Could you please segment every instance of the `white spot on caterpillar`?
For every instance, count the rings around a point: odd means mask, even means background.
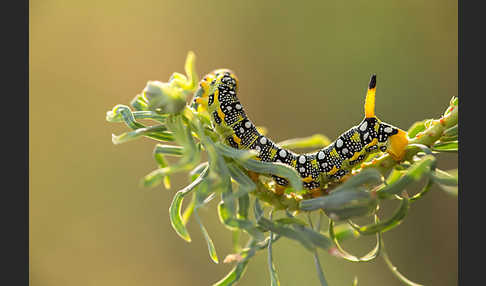
[[[347,154],[348,153],[348,149],[347,148],[343,148],[342,151],[343,154]]]
[[[240,104],[236,104],[235,107],[236,109],[241,110],[242,108],[242,106]]]
[[[227,106],[226,108],[229,112],[230,110],[231,112],[232,108],[231,106]]]
[[[391,127],[387,127],[383,130],[387,133],[392,133],[393,129]]]
[[[307,161],[306,160],[305,156],[301,155],[299,158],[299,163],[303,164]]]
[[[359,128],[359,130],[364,132],[367,128],[368,126],[368,122],[366,121],[364,121]]]
[[[302,174],[303,173],[305,172],[305,168],[304,167],[300,167],[299,170]]]
[[[329,165],[327,164],[329,163],[325,162],[320,165],[324,168],[325,168]]]
[[[369,132],[365,133],[363,137],[365,141],[368,137],[369,135]]]
[[[239,129],[240,133],[244,133],[245,131],[243,127],[239,127],[241,128]]]
[[[257,145],[255,148],[255,150],[259,153],[261,151],[261,147]]]
[[[339,138],[336,142],[336,146],[339,148],[343,146],[343,141],[340,139]]]
[[[323,151],[320,151],[318,154],[318,159],[321,160],[325,158],[325,155]]]
[[[267,143],[267,138],[263,137],[260,139],[260,143],[264,145]]]
[[[279,151],[279,156],[282,157],[286,157],[287,155],[287,154],[286,150],[283,149]]]
[[[245,126],[246,128],[250,128],[252,125],[252,123],[248,121],[246,123],[245,121]]]

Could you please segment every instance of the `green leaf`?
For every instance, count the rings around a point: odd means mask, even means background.
[[[165,122],[167,116],[163,115],[150,111],[136,111],[132,112],[128,106],[122,105],[117,105],[112,110],[107,112],[106,117],[106,121],[113,123],[125,122],[130,128],[135,129],[141,128],[145,126],[135,121],[138,119],[149,119],[157,121],[161,123]]]
[[[249,170],[257,173],[264,174],[271,174],[286,178],[289,182],[292,188],[296,190],[303,190],[303,185],[302,180],[300,176],[295,169],[289,166],[282,163],[277,163],[263,162],[251,159],[243,161],[244,160],[237,160],[240,165]]]
[[[193,190],[197,186],[201,183],[206,176],[208,169],[206,166],[206,168],[197,179],[183,189],[177,192],[174,197],[172,202],[169,208],[169,212],[171,224],[173,228],[180,237],[189,242],[192,241],[188,233],[181,215],[181,208],[184,197]]]
[[[262,227],[280,235],[291,239],[301,243],[306,249],[312,252],[314,250],[314,246],[307,236],[304,235],[300,232],[296,230],[283,225],[274,223],[264,217],[260,217],[258,221],[258,225],[262,226]]]
[[[233,231],[238,230],[244,230],[257,241],[260,241],[264,239],[264,235],[252,221],[245,219],[238,219],[231,217],[230,213],[222,201],[218,205],[218,215],[221,222],[228,228]]]
[[[452,127],[445,130],[442,135],[443,136],[449,137],[458,136],[458,125],[456,125]]]
[[[398,271],[397,267],[393,265],[386,251],[382,236],[381,238],[380,236],[381,250],[382,256],[387,266],[391,271],[394,276],[398,278],[400,281],[406,285],[411,286],[423,286],[423,285],[413,282],[408,279],[402,274]]]
[[[324,135],[320,134],[317,134],[307,137],[290,139],[277,143],[281,148],[295,149],[306,148],[321,148],[327,146],[333,142],[330,139]]]
[[[424,121],[419,121],[414,123],[408,130],[407,133],[409,138],[413,138],[414,137],[419,133],[425,130],[425,122],[428,120],[422,120]]]
[[[148,102],[144,96],[143,94],[139,94],[135,96],[130,103],[130,104],[135,110],[140,111],[147,111],[149,110],[148,106]]]
[[[176,156],[178,157],[184,155],[184,148],[180,146],[167,145],[157,144],[154,149],[154,156],[156,156],[160,154]]]
[[[412,143],[405,148],[408,150],[412,150],[413,152],[411,153],[417,153],[421,151],[426,154],[428,155],[433,154],[432,150],[427,146],[422,144]]]
[[[137,122],[136,121],[134,115],[128,106],[120,104],[117,104],[112,110],[107,112],[106,116],[106,120],[109,122],[121,122],[123,121],[129,128],[134,129],[144,128],[145,126],[144,125]]]
[[[263,210],[259,202],[259,199],[257,198],[255,198],[254,207],[254,214],[256,221],[259,221],[263,216]]]
[[[246,195],[251,192],[255,190],[257,186],[256,185],[247,175],[247,174],[236,165],[232,163],[231,163],[227,165],[229,172],[232,177],[238,184],[238,192],[234,194],[234,198],[239,198],[241,196]]]
[[[179,154],[183,157],[177,162],[171,166],[164,167],[153,171],[143,178],[143,185],[153,187],[161,183],[165,176],[178,172],[190,170],[198,164],[200,160],[200,153],[195,143],[190,130],[184,127],[183,125],[181,116],[170,116],[167,121],[167,125],[173,132],[175,139],[181,146],[158,145],[154,151],[155,152],[156,160],[160,161],[160,155],[164,154],[179,155]]]
[[[381,198],[385,198],[397,194],[401,193],[405,188],[407,186],[412,183],[420,180],[422,176],[429,173],[430,169],[434,167],[436,162],[436,158],[432,155],[426,155],[416,162],[409,168],[405,171],[404,171],[402,176],[398,179],[394,179],[393,182],[385,186],[377,191],[378,197]]]
[[[152,126],[148,127],[140,128],[133,131],[126,132],[120,135],[116,135],[112,134],[112,140],[113,144],[120,144],[128,142],[138,138],[144,136],[159,140],[168,142],[174,140],[173,134],[167,131],[166,127],[162,125]]]
[[[285,218],[280,218],[274,221],[277,223],[282,224],[295,224],[304,226],[308,225],[305,222],[295,217],[283,217]]]
[[[396,210],[390,219],[377,223],[371,224],[364,226],[359,226],[355,224],[351,221],[347,221],[352,227],[362,235],[366,235],[375,234],[379,232],[382,233],[387,231],[397,226],[402,223],[407,214],[409,209],[410,201],[408,198],[402,198],[399,208]]]
[[[295,230],[298,230],[301,234],[302,236],[306,237],[306,239],[312,242],[314,246],[318,247],[325,250],[329,249],[332,244],[331,240],[327,237],[323,235],[319,232],[312,229],[308,227],[305,227],[299,224],[294,224],[293,226]]]
[[[190,202],[185,209],[183,214],[182,215],[182,223],[186,226],[191,216],[194,211],[196,203],[196,193],[193,193],[192,197]]]
[[[191,242],[191,239],[189,233],[188,233],[183,221],[181,214],[181,209],[183,198],[185,194],[180,192],[177,192],[174,197],[170,207],[169,209],[170,217],[171,224],[173,228],[180,237],[188,242]]]
[[[233,230],[232,233],[232,240],[233,250],[236,254],[237,253],[241,251],[240,240],[241,230]]]
[[[209,163],[208,162],[204,162],[198,165],[192,170],[189,173],[190,180],[193,181],[197,178],[198,178],[200,174],[204,171],[204,169],[208,167]]]
[[[436,169],[435,172],[431,172],[430,176],[432,181],[438,185],[443,191],[452,195],[457,196],[458,192],[458,183],[457,170],[458,169],[447,172],[442,170]],[[450,174],[452,173],[456,172],[455,173],[457,174]]]
[[[393,184],[401,178],[407,172],[404,170],[400,170],[396,168],[394,168],[390,173],[386,179],[386,184],[389,185]]]
[[[247,219],[248,217],[250,203],[250,199],[248,194],[244,195],[243,195],[238,198],[238,209],[237,218],[242,219]]]
[[[271,286],[279,286],[280,284],[277,273],[276,272],[275,267],[273,263],[272,250],[272,246],[273,234],[271,231],[269,235],[268,250],[268,265],[270,274],[271,282]],[[272,211],[270,214],[270,219],[272,219]]]
[[[361,257],[357,257],[351,254],[346,251],[340,246],[339,241],[336,236],[334,229],[334,222],[331,218],[329,221],[329,235],[334,244],[339,255],[346,260],[353,262],[368,262],[374,260],[378,255],[380,251],[381,247],[381,232],[376,233],[377,239],[377,243],[374,249],[373,249],[367,254]],[[379,220],[377,215],[375,215],[375,221],[378,225]]]
[[[411,203],[421,198],[427,193],[428,193],[431,188],[431,187],[433,184],[433,180],[429,179],[431,178],[429,177],[425,185],[420,192],[416,193],[414,196],[409,199]]]
[[[233,193],[231,181],[229,176],[226,178],[222,179],[223,181],[221,190],[222,200],[227,208],[231,215],[233,218],[236,214],[236,202],[235,197]]]
[[[317,209],[322,209],[335,220],[343,220],[351,217],[364,215],[373,211],[376,206],[376,199],[368,192],[362,188],[356,188],[344,189],[338,192],[333,192],[328,196],[300,201],[300,209],[307,211],[311,211]]]
[[[333,228],[334,238],[339,242],[343,241],[350,238],[357,238],[361,235],[356,230],[349,225],[350,224],[344,223],[346,224],[341,224],[333,226]]]
[[[208,248],[211,260],[215,263],[218,264],[219,262],[217,254],[213,243],[206,229],[202,223],[197,213],[198,212],[194,212],[194,215],[200,227],[208,246]]]
[[[243,252],[239,254],[241,255],[243,259],[223,278],[217,282],[212,285],[215,286],[229,286],[233,285],[238,282],[241,277],[242,277],[246,270],[249,259],[255,255],[256,249],[252,247],[251,247],[244,250],[243,251]]]
[[[156,153],[154,148],[154,157],[159,167],[160,168],[164,168],[169,166],[169,165],[165,158],[163,154],[159,153]],[[164,177],[163,177],[162,181],[163,181],[164,186],[166,189],[170,189],[171,185],[170,184],[170,176],[168,175]],[[152,185],[151,183],[150,185]]]
[[[326,286],[328,285],[323,272],[322,269],[322,268],[318,255],[317,251],[314,251],[313,255],[316,268],[316,273],[317,271],[318,276],[321,286]]]
[[[458,152],[458,141],[450,141],[452,142],[438,143],[433,146],[432,145],[432,150],[436,151],[445,152]]]
[[[352,190],[359,186],[366,184],[375,184],[383,182],[383,177],[380,172],[373,168],[369,168],[361,171],[350,178],[338,187],[331,192],[334,193],[345,190]]]
[[[242,150],[230,147],[219,142],[217,142],[213,145],[215,145],[217,151],[219,152],[224,156],[240,160],[246,160],[256,156],[258,154],[256,151],[252,150]]]
[[[214,194],[209,186],[210,184],[211,183],[207,182],[211,180],[207,179],[202,182],[201,183],[198,187],[195,194],[195,208],[197,209],[208,202],[212,199],[212,195]]]

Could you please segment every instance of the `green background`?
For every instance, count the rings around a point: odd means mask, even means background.
[[[128,129],[122,124],[106,123],[104,114],[116,104],[126,104],[143,89],[148,80],[167,81],[172,72],[182,72],[187,51],[192,50],[197,54],[196,68],[200,77],[211,70],[223,67],[233,69],[240,79],[240,99],[253,122],[268,127],[270,137],[276,141],[319,133],[335,138],[362,119],[365,90],[371,73],[378,73],[376,112],[382,120],[406,129],[415,121],[440,116],[452,96],[457,96],[457,1],[443,0],[417,1],[88,1],[32,0],[30,6],[30,265],[31,286],[104,285],[209,285],[224,276],[234,266],[226,264],[215,265],[210,261],[204,239],[194,221],[187,226],[194,241],[188,243],[179,238],[169,225],[168,208],[174,192],[188,182],[185,174],[175,176],[172,190],[140,187],[140,178],[157,167],[151,154],[155,142],[145,138],[117,146],[111,143],[111,133],[120,134]],[[414,204],[403,225],[383,235],[394,265],[411,280],[428,285],[457,285],[457,200],[435,187],[424,199]],[[320,257],[329,285],[350,285],[355,275],[359,277],[359,285],[400,285],[381,259],[365,264],[353,264],[321,252]],[[312,255],[294,242],[282,239],[274,247],[274,260],[282,285],[318,285]],[[214,242],[221,261],[231,250],[231,234],[218,223],[214,201],[201,215]],[[239,285],[270,285],[265,255],[263,251],[254,258]],[[373,238],[343,243],[347,249],[361,255],[374,246]],[[440,156],[439,166],[444,170],[457,168],[457,155]],[[386,216],[392,213],[397,204],[392,202],[382,206]]]

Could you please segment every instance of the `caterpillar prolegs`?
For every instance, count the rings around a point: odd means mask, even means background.
[[[279,146],[265,136],[261,134],[247,116],[237,96],[238,88],[238,80],[232,71],[225,69],[219,69],[205,76],[200,82],[193,101],[192,106],[201,112],[208,112],[215,131],[219,134],[226,144],[237,149],[248,149],[255,150],[258,154],[256,159],[266,162],[280,162],[295,168],[302,178],[304,187],[312,192],[320,192],[325,184],[339,180],[359,163],[365,160],[370,154],[378,152],[387,152],[396,160],[401,160],[405,153],[405,148],[408,143],[407,134],[403,130],[381,121],[376,117],[374,111],[375,107],[376,75],[372,76],[368,86],[364,107],[365,117],[358,125],[351,128],[345,132],[329,145],[313,153],[299,154]],[[289,184],[286,179],[273,175],[278,190],[282,190]]]

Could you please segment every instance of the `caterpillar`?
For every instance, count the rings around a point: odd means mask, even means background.
[[[259,132],[254,124],[247,116],[237,96],[239,83],[238,79],[232,71],[227,69],[218,69],[208,74],[200,81],[199,86],[195,93],[191,106],[199,112],[206,112],[209,116],[215,132],[219,134],[224,143],[234,148],[255,150],[258,154],[255,159],[265,162],[280,162],[294,168],[302,178],[304,188],[313,193],[321,194],[326,184],[340,180],[361,162],[367,159],[369,155],[379,152],[387,152],[397,161],[402,160],[408,143],[407,133],[396,127],[381,121],[375,115],[376,74],[372,74],[367,90],[364,107],[365,116],[362,121],[345,132],[329,145],[313,153],[299,154],[281,147]],[[272,175],[277,187],[276,192],[283,192],[289,182],[284,178]]]

